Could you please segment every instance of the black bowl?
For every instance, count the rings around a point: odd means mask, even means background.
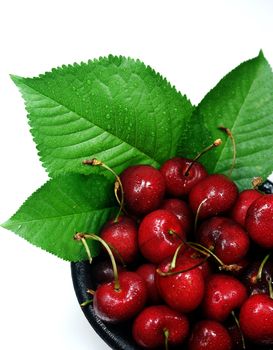
[[[143,348],[139,347],[132,338],[131,332],[132,326],[130,321],[123,324],[107,324],[101,321],[95,314],[93,310],[92,304],[89,305],[82,308],[82,309],[87,319],[93,328],[104,341],[114,350],[143,350]],[[72,279],[77,298],[80,304],[90,298],[90,294],[86,293],[88,289],[95,289],[92,267],[87,261],[81,261],[83,262],[71,263]],[[266,181],[259,189],[266,193],[273,193],[273,185],[270,181]],[[246,348],[249,350],[273,350],[273,347],[260,347],[250,345]]]

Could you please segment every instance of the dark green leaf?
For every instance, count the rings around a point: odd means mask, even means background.
[[[119,173],[129,165],[143,163],[159,166],[163,161],[176,154],[178,140],[183,131],[185,123],[192,111],[192,107],[189,101],[172,87],[169,83],[153,70],[142,63],[129,58],[109,56],[98,60],[90,61],[86,64],[64,66],[36,78],[24,78],[13,76],[12,79],[21,91],[26,103],[31,128],[42,162],[52,177],[67,172],[90,173],[90,168],[81,164],[84,159],[94,157],[101,159]]]
[[[210,172],[228,173],[232,163],[233,152],[231,142],[218,127],[223,126],[229,128],[232,132],[236,141],[237,151],[236,167],[231,175],[241,189],[249,188],[251,184],[251,179],[256,176],[262,176],[265,180],[273,169],[272,155],[273,143],[273,75],[270,66],[261,52],[258,57],[243,63],[221,80],[215,88],[210,91],[197,108],[192,116],[185,132],[182,136],[178,154],[193,157],[203,148],[219,137],[223,139],[223,145],[205,155],[201,160]]]
[[[113,198],[113,184],[108,181],[104,176],[94,175],[84,176],[86,175],[71,175],[61,176],[49,181],[38,190],[30,196],[17,212],[6,222],[2,226],[14,232],[27,240],[31,243],[66,260],[73,261],[77,261],[87,259],[87,254],[81,242],[77,242],[72,239],[74,235],[77,231],[98,233],[100,229],[107,219],[116,212],[115,202]],[[98,254],[98,245],[89,241],[93,255]]]

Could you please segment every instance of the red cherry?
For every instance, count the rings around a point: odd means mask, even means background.
[[[164,305],[160,305],[156,306],[151,306],[144,309],[136,318],[133,324],[133,336],[136,342],[141,346],[148,349],[152,349],[164,346],[165,340],[164,334],[167,330],[168,334],[167,341],[169,345],[177,345],[183,343],[189,332],[189,323],[187,317],[175,311]]]
[[[257,344],[269,345],[273,345],[273,300],[268,295],[262,294],[256,294],[249,297],[242,306],[240,311],[239,320],[242,331],[245,337]]]
[[[204,279],[202,271],[198,268],[194,268],[195,265],[194,260],[186,256],[180,255],[177,259],[175,268],[171,270],[173,272],[189,269],[189,271],[175,274],[167,276],[163,276],[157,273],[156,278],[156,282],[159,290],[162,297],[169,306],[174,309],[181,312],[190,312],[196,309],[201,303],[204,293]],[[168,259],[160,264],[158,270],[164,273],[170,272],[171,261]]]
[[[141,276],[145,282],[146,284],[148,295],[148,299],[151,303],[156,304],[160,303],[162,299],[161,298],[157,287],[155,281],[156,270],[156,266],[152,264],[143,264],[139,266],[135,272]]]
[[[242,227],[242,226],[230,219],[223,217],[212,217],[202,223],[198,230],[197,235],[197,240],[204,246],[208,248],[213,251],[218,258],[225,264],[234,264],[240,261],[244,258],[248,251],[249,247],[249,239],[247,234]]]
[[[220,274],[216,274],[210,276],[206,286],[205,291],[203,302],[203,309],[206,316],[211,319],[221,322],[225,320],[230,314],[233,310],[240,307],[247,298],[247,292],[245,287],[240,281],[233,277],[228,275]]]
[[[145,214],[158,208],[164,196],[165,192],[165,182],[163,177],[160,171],[151,166],[147,165],[137,165],[129,167],[122,172],[120,176],[123,188],[125,204],[129,211],[136,215],[140,215]]]
[[[271,261],[267,261],[263,267],[262,269],[260,278],[258,280],[258,271],[261,265],[261,261],[255,261],[250,264],[246,270],[243,275],[243,280],[242,280],[245,286],[247,287],[249,294],[269,294],[269,287],[268,282],[271,277],[272,280],[273,276],[273,262]]]
[[[185,259],[189,259],[189,261],[191,261],[192,266],[197,266],[198,269],[202,272],[204,280],[206,281],[207,278],[212,274],[212,270],[211,265],[210,265],[208,260],[206,259],[204,254],[202,254],[195,250],[191,248],[188,248],[184,253],[183,251],[183,256]]]
[[[174,254],[174,253],[177,248],[186,237],[179,220],[174,214],[167,210],[159,209],[146,215],[140,224],[138,233],[138,237],[139,247],[142,254],[148,260],[153,263],[159,263],[167,257]]]
[[[132,263],[136,259],[138,252],[137,229],[136,223],[132,219],[128,217],[123,216],[119,216],[118,220],[112,220],[107,223],[103,228],[100,235],[102,239],[104,239],[106,243],[108,243],[112,249],[113,253],[117,259],[121,257],[124,263]],[[117,250],[117,254],[115,254]]]
[[[209,320],[202,320],[195,325],[190,338],[188,346],[188,350],[216,350],[214,349],[223,350],[232,350],[232,341],[230,336],[228,332],[225,327],[221,324],[215,321]]]
[[[256,199],[249,208],[247,212],[245,224],[248,232],[253,241],[264,248],[269,249],[273,249],[273,194],[265,195],[260,198]]]
[[[113,282],[102,284],[98,287],[94,295],[93,302],[94,311],[99,318],[104,321],[113,323],[128,320],[138,313],[143,307],[147,299],[147,291],[145,282],[139,275],[133,272],[126,272],[128,271],[119,273],[120,290],[116,290]]]
[[[234,204],[236,200],[238,195],[238,191],[237,187],[234,182],[224,175],[220,174],[214,174],[208,176],[197,183],[192,189],[189,195],[189,199],[190,205],[195,214],[199,209],[198,218],[205,218],[210,216],[214,216],[227,211],[231,209]]]
[[[160,209],[165,209],[170,211],[175,214],[180,221],[182,227],[186,234],[190,232],[192,230],[193,226],[193,214],[191,210],[186,202],[182,200],[174,198],[170,198],[172,199],[167,199],[163,200],[162,205],[161,203]]]
[[[248,189],[241,192],[240,192],[236,202],[235,203],[231,211],[231,218],[235,221],[243,226],[245,226],[245,220],[247,211],[250,206],[256,199],[261,197],[262,195],[261,193],[256,190],[252,189]]]
[[[176,157],[166,161],[161,167],[160,170],[165,179],[166,185],[166,189],[167,193],[173,196],[178,197],[187,195],[195,184],[199,181],[207,176],[207,172],[203,165],[197,162],[194,162],[188,173],[187,170],[194,160],[184,158],[180,158]]]

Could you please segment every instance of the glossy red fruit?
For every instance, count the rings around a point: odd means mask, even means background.
[[[161,203],[160,209],[165,209],[170,211],[176,215],[180,222],[182,226],[182,227],[186,234],[190,233],[193,227],[193,214],[190,208],[186,202],[182,200],[174,198],[169,198],[171,199],[167,199],[163,200],[162,205]]]
[[[138,252],[137,227],[135,222],[131,218],[123,216],[119,216],[119,217],[116,221],[114,220],[109,221],[103,228],[100,235],[105,241],[112,249],[113,253],[118,260],[120,256],[124,263],[132,263],[136,259]]]
[[[197,267],[202,273],[204,279],[206,282],[206,280],[212,273],[212,268],[209,262],[209,261],[204,254],[202,254],[195,250],[191,248],[188,248],[187,250],[183,252],[183,258],[185,259],[189,259],[190,263],[191,261],[192,266],[197,266]]]
[[[125,205],[128,210],[132,213],[136,215],[142,215],[152,211],[158,208],[164,196],[165,192],[165,181],[160,171],[151,166],[147,165],[137,165],[129,167],[122,172],[120,176],[121,181],[123,186],[124,194]]]
[[[242,306],[240,311],[239,320],[242,332],[246,338],[257,344],[269,345],[273,345],[273,300],[268,295],[262,294],[257,294],[249,297]]]
[[[188,344],[188,350],[232,350],[232,341],[230,336],[228,332],[224,326],[218,322],[210,320],[202,320],[197,323],[194,327]]]
[[[245,286],[237,279],[231,276],[222,274],[214,274],[216,275],[211,275],[206,285],[203,302],[203,310],[206,317],[220,322],[224,321],[230,315],[233,310],[241,307],[241,306],[247,298],[247,291]]]
[[[249,239],[247,234],[241,225],[232,220],[228,218],[222,217],[212,217],[202,223],[198,230],[197,235],[197,240],[204,246],[213,251],[218,258],[225,264],[234,264],[242,260],[246,255],[248,251],[249,247]]]
[[[162,299],[159,293],[155,280],[156,271],[156,267],[154,264],[150,264],[146,263],[139,266],[135,272],[141,276],[144,280],[146,284],[148,296],[148,302],[152,303],[153,304],[159,304],[162,300]]]
[[[257,277],[259,268],[261,264],[262,260],[258,261],[255,261],[251,263],[243,274],[242,279],[242,281],[247,288],[249,294],[269,294],[269,287],[268,282],[270,278],[273,279],[273,262],[269,260],[265,264],[262,269],[261,277],[258,281]]]
[[[259,245],[264,248],[269,249],[273,249],[273,194],[269,194],[255,200],[249,208],[247,212],[245,224],[248,232],[252,240]]]
[[[220,214],[226,212],[230,210],[234,204],[237,198],[238,194],[238,189],[234,182],[230,180],[227,176],[220,174],[214,174],[208,176],[197,183],[192,189],[189,195],[189,199],[190,205],[194,213],[196,213],[200,205],[201,205],[199,212],[199,218],[201,219]]]
[[[139,247],[142,254],[146,259],[153,263],[159,263],[167,257],[174,254],[175,251],[179,245],[186,237],[179,220],[174,214],[167,210],[159,209],[146,215],[140,224],[138,233],[138,237]]]
[[[232,219],[243,226],[245,226],[245,220],[247,211],[250,206],[256,199],[257,199],[264,195],[262,194],[256,190],[252,189],[248,189],[239,193],[239,195],[231,211],[230,215]]]
[[[199,181],[207,176],[207,172],[203,165],[195,161],[188,173],[186,173],[188,168],[192,163],[192,159],[180,158],[176,157],[166,161],[161,167],[160,170],[165,179],[166,185],[166,189],[167,193],[173,196],[178,197],[187,195],[195,184]]]
[[[152,349],[164,346],[165,341],[164,332],[168,331],[168,345],[175,345],[182,344],[187,336],[189,331],[189,323],[187,317],[184,315],[175,311],[164,305],[159,305],[157,306],[150,306],[141,311],[134,321],[133,326],[133,337],[138,344],[143,347],[148,349]]]
[[[157,273],[156,278],[156,282],[161,295],[165,302],[172,308],[180,312],[190,312],[196,309],[200,304],[203,298],[205,285],[202,271],[198,268],[194,268],[194,262],[189,257],[181,255],[177,258],[176,267],[170,271],[175,272],[188,269],[190,271],[178,273],[170,276],[163,276]],[[170,259],[168,259],[159,265],[158,270],[159,270],[165,273],[170,270]]]
[[[126,272],[128,271],[119,273],[120,290],[116,291],[114,286],[114,282],[110,282],[105,284],[101,284],[97,289],[94,295],[93,302],[94,311],[99,318],[104,321],[114,323],[130,319],[142,310],[147,299],[147,289],[144,280],[137,274],[133,272]]]

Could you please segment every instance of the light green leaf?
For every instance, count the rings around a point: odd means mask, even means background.
[[[241,189],[250,188],[252,177],[261,176],[266,179],[273,169],[272,155],[273,147],[273,76],[271,68],[261,52],[257,57],[241,64],[220,81],[217,86],[208,93],[194,112],[181,139],[178,153],[185,156],[192,157],[218,137],[223,139],[223,145],[208,153],[202,158],[202,162],[211,173],[215,172],[228,174],[232,161],[233,154],[231,141],[217,127],[222,126],[229,128],[232,132],[236,141],[237,151],[236,166],[232,174],[233,179]]]
[[[89,176],[72,174],[72,175],[61,176],[49,181],[29,197],[16,213],[6,222],[2,226],[12,231],[37,246],[66,260],[73,261],[86,260],[87,256],[86,252],[81,242],[77,242],[72,238],[77,231],[98,233],[102,226],[112,214],[112,217],[117,210],[113,196],[113,184],[108,181],[104,176],[94,175]],[[91,252],[95,256],[98,252],[98,245],[90,242]]]
[[[89,173],[92,169],[81,164],[84,159],[95,157],[102,160],[119,173],[129,165],[143,163],[159,166],[162,162],[176,154],[178,141],[183,131],[185,123],[191,114],[192,110],[191,103],[164,79],[152,69],[139,61],[128,58],[111,56],[84,63],[65,66],[35,78],[11,77],[20,90],[26,102],[26,108],[29,114],[29,123],[43,164],[52,177],[67,172]]]

